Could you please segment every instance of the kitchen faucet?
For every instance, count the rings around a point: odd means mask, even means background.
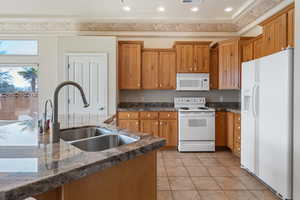
[[[60,124],[58,121],[58,100],[59,92],[64,86],[71,85],[78,88],[80,92],[84,105],[85,108],[89,106],[89,105],[87,102],[84,92],[82,88],[78,83],[71,81],[64,81],[56,87],[54,94],[54,101],[53,114],[52,133],[53,136],[52,141],[54,143],[58,143],[60,138]]]
[[[44,132],[48,131],[49,129],[49,120],[47,119],[48,115],[47,113],[48,109],[48,105],[50,105],[51,111],[52,112],[51,115],[51,123],[53,120],[53,105],[51,99],[47,99],[45,103],[44,110],[44,129],[43,127]]]

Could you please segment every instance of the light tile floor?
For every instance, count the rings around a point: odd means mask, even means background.
[[[174,150],[159,151],[157,158],[157,193],[158,197],[157,200],[278,200],[278,198],[269,191],[267,187],[266,187],[245,171],[240,168],[240,160],[230,152],[226,151],[218,151],[214,153],[180,153]]]

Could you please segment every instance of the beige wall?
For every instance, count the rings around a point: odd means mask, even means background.
[[[295,37],[296,45],[294,57],[295,57],[294,74],[294,173],[293,171],[294,177],[293,175],[294,181],[294,188],[293,186],[294,195],[293,199],[296,200],[300,200],[300,170],[299,172],[300,166],[300,67],[299,69],[300,63],[300,3],[299,1],[295,1],[296,5],[296,9],[295,11],[296,15],[295,22],[296,30]]]

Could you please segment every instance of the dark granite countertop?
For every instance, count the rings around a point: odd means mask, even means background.
[[[99,118],[94,118],[98,121],[97,125],[108,129],[115,134],[123,134],[135,137],[140,137],[140,141],[118,147],[98,152],[85,152],[62,140],[58,143],[54,144],[50,143],[51,132],[41,135],[38,131],[35,121],[29,121],[17,122],[5,125],[0,125],[0,200],[19,200],[42,193],[91,174],[118,164],[119,163],[147,153],[157,149],[165,145],[166,140],[146,134],[135,132],[130,132],[111,125],[99,123]],[[82,116],[77,120],[69,121],[62,127],[74,127],[79,124],[80,125],[88,124],[95,125],[90,116],[82,121]],[[107,119],[103,117],[102,122]]]
[[[132,103],[131,102],[129,103],[120,103],[118,107],[118,111],[177,111],[176,107],[175,109],[173,103],[140,103],[136,102]],[[236,102],[208,102],[207,105],[209,107],[217,109],[215,110],[218,111],[227,111],[236,113],[240,113],[240,103]]]

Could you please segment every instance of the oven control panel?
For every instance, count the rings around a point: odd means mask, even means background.
[[[205,97],[175,97],[174,100],[174,104],[176,108],[185,107],[205,107],[206,101]]]

